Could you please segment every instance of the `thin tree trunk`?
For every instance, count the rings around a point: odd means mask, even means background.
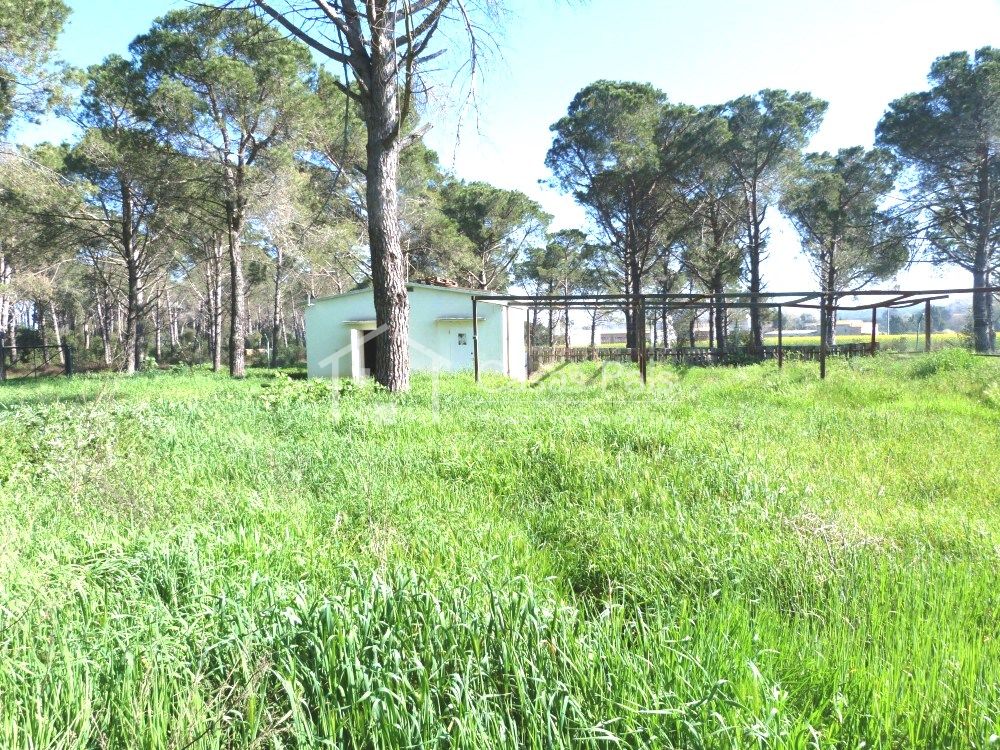
[[[16,314],[15,303],[11,302],[8,313],[7,326],[5,330],[5,345],[9,350],[12,357],[17,357],[17,337]]]
[[[273,309],[271,331],[271,342],[270,365],[273,368],[277,367],[278,357],[278,339],[280,334],[281,320],[281,306],[282,302],[281,287],[283,264],[283,249],[279,246],[276,246]]]
[[[135,346],[133,355],[135,362],[135,368],[137,372],[142,369],[147,350],[145,308],[146,310],[146,300],[144,291],[141,286],[137,291],[137,305],[135,315]]]
[[[158,363],[162,361],[162,304],[158,295],[154,311],[154,325],[155,329],[154,340],[154,357]]]
[[[140,339],[142,334],[140,321],[142,301],[139,252],[133,224],[132,194],[128,184],[122,180],[120,187],[122,202],[122,215],[120,221],[120,248],[126,268],[127,285],[123,344],[124,358],[123,367],[126,374],[132,375],[141,367],[141,348]]]
[[[993,293],[987,294],[987,314],[989,326],[988,327],[988,336],[992,352],[996,350],[996,320],[994,310],[995,299]],[[988,274],[986,280],[987,286],[991,285],[993,281]]]
[[[101,338],[105,365],[110,368],[112,364],[112,339],[110,327],[110,316],[109,303],[107,297],[107,289],[105,284],[99,280],[95,296],[97,307],[97,314],[99,326],[99,331]]]
[[[640,337],[645,337],[645,322],[640,314],[642,289],[640,268],[638,259],[634,253],[630,253],[628,267],[629,295],[629,306],[631,310],[631,325],[627,337],[632,339],[628,344],[631,350],[631,359],[634,363],[639,361]]]
[[[989,285],[988,253],[990,237],[993,222],[991,212],[992,203],[990,171],[990,147],[988,143],[980,146],[979,152],[980,162],[978,178],[978,200],[980,219],[976,242],[973,267],[974,287],[981,288]],[[992,352],[995,347],[995,340],[991,338],[991,312],[990,293],[983,292],[973,294],[973,323],[975,348],[978,353]]]
[[[169,308],[171,323],[170,321],[171,339],[171,350],[176,353],[177,350],[180,346],[180,338],[181,332],[179,322],[179,318],[176,307],[172,306]]]
[[[990,341],[990,294],[986,292],[975,292],[973,296],[973,326],[975,351],[982,353],[992,352],[994,342]],[[973,272],[973,287],[982,288],[988,286],[988,275],[985,268],[985,253],[981,254],[977,248],[975,260],[976,266]]]
[[[140,366],[139,359],[138,325],[139,307],[138,271],[133,259],[128,258],[126,262],[127,278],[127,297],[123,346],[124,356],[124,372],[130,375],[135,373]]]
[[[564,349],[566,350],[567,356],[570,346],[570,309],[567,301],[564,305],[565,324],[564,331]],[[568,288],[566,288],[564,294],[568,296]]]
[[[209,258],[209,296],[209,335],[212,352],[212,367],[214,372],[220,372],[222,361],[223,295],[222,268],[222,248],[220,240],[217,236],[213,238],[212,253]]]
[[[8,333],[11,327],[11,323],[13,316],[13,300],[12,295],[8,293],[9,286],[13,275],[13,269],[5,253],[0,252],[0,333],[9,339]],[[5,343],[9,344],[9,340]]]
[[[663,338],[664,348],[673,348],[677,342],[677,334],[674,326],[673,319],[664,312],[662,322]]]
[[[837,243],[835,242],[831,248],[827,264],[827,275],[825,281],[825,285],[829,294],[826,321],[827,328],[826,333],[826,337],[827,345],[831,347],[836,345],[836,299],[833,293],[836,286],[836,260],[839,256]]]
[[[761,317],[760,296],[762,291],[761,264],[761,256],[763,252],[763,244],[762,227],[763,217],[759,212],[756,185],[751,191],[748,207],[748,246],[747,246],[749,274],[751,349],[756,356],[763,350],[763,333]]]
[[[625,318],[626,338],[626,347],[631,349],[634,345],[635,338],[634,334],[632,308],[628,301],[623,308],[623,313]]]
[[[36,300],[34,304],[34,309],[35,327],[39,334],[40,343],[43,347],[47,346],[47,331],[46,320],[43,308],[43,304],[40,300]]]
[[[55,346],[59,347],[59,360],[61,364],[65,364],[65,359],[62,347],[62,338],[58,313],[54,299],[50,299],[49,304],[49,311],[51,316],[53,332],[55,340]]]
[[[229,359],[230,375],[235,378],[245,378],[246,362],[246,295],[241,242],[241,234],[243,217],[242,208],[234,205],[230,200],[227,207],[230,272],[230,326]]]
[[[179,343],[178,321],[175,306],[170,295],[169,288],[165,292],[165,303],[167,315],[167,323],[170,349],[172,354],[176,354]]]
[[[727,343],[726,310],[725,305],[720,295],[724,294],[724,284],[721,272],[716,272],[712,279],[712,291],[715,296],[714,327],[715,331],[716,345],[720,352],[724,352]]]

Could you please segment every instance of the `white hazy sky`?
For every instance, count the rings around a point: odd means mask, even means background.
[[[719,102],[767,87],[810,91],[831,103],[824,123],[810,147],[818,151],[872,143],[877,123],[891,99],[926,87],[926,76],[933,59],[946,53],[1000,43],[1000,0],[601,0],[507,0],[510,14],[496,40],[499,51],[480,79],[478,113],[466,117],[458,139],[447,87],[438,88],[439,101],[427,117],[438,122],[427,138],[446,165],[462,178],[484,180],[531,194],[555,217],[556,227],[583,226],[586,217],[573,201],[542,184],[549,176],[543,161],[552,139],[548,127],[563,114],[576,91],[599,78],[648,81],[664,90],[672,101],[701,105]],[[98,62],[108,53],[124,53],[129,42],[167,9],[184,6],[183,0],[70,0],[74,13],[60,43],[60,57],[81,67]],[[798,252],[795,231],[773,212],[771,256],[764,270],[768,287],[773,291],[811,289],[816,285]],[[965,272],[936,270],[919,264],[896,280],[904,286],[971,286]],[[67,125],[50,121],[20,129],[18,139],[28,142],[69,137]]]

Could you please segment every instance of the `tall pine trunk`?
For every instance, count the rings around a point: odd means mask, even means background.
[[[714,275],[712,282],[712,291],[715,296],[715,303],[714,322],[716,346],[720,352],[725,352],[727,335],[726,326],[726,314],[724,302],[720,296],[724,293],[724,284],[721,272],[719,272]]]
[[[990,235],[992,224],[991,205],[990,154],[988,145],[984,144],[980,149],[980,161],[978,187],[978,196],[980,220],[976,241],[973,269],[973,285],[978,288],[988,287],[989,281],[988,263]],[[990,292],[982,292],[973,294],[973,323],[975,350],[981,353],[992,352],[995,347],[995,341],[991,335],[992,326]]]
[[[748,226],[747,259],[748,264],[750,304],[751,352],[756,355],[760,354],[763,349],[763,333],[760,302],[762,289],[761,264],[763,249],[763,217],[759,211],[756,187],[754,185],[748,203]]]
[[[762,284],[760,268],[760,250],[751,250],[750,257],[750,278],[749,282],[750,304],[751,349],[755,354],[761,352],[763,345],[763,334],[760,303],[762,288]]]
[[[625,315],[630,324],[627,331],[627,344],[630,349],[630,357],[633,362],[639,362],[639,350],[641,346],[641,337],[645,337],[645,321],[641,313],[641,303],[642,285],[639,261],[635,252],[629,252],[628,265],[628,278],[629,306],[630,314]]]
[[[127,284],[123,344],[123,369],[128,374],[134,374],[141,366],[143,329],[142,325],[143,299],[141,286],[140,253],[133,221],[133,211],[132,192],[127,182],[121,181],[120,186],[122,202],[121,231],[120,239],[123,258],[126,268]]]
[[[223,296],[223,251],[220,238],[216,235],[212,241],[210,252],[207,259],[206,276],[208,287],[207,291],[206,304],[208,316],[208,333],[212,362],[212,368],[214,372],[220,372],[222,363]]]
[[[830,293],[827,299],[827,313],[825,318],[826,330],[826,340],[828,347],[836,346],[836,326],[837,314],[835,309],[836,303],[836,298],[833,293],[836,287],[836,259],[838,255],[838,246],[836,240],[831,248],[827,263],[825,282],[826,291]]]
[[[138,272],[134,259],[131,254],[127,260],[127,296],[123,345],[124,357],[124,371],[128,374],[133,374],[139,369],[141,358],[139,340],[139,313],[140,305]]]
[[[564,325],[564,345],[567,355],[570,347],[570,308],[567,300],[564,304],[565,327]],[[569,293],[569,289],[566,285],[564,288],[564,295],[568,297]]]
[[[110,303],[108,299],[107,286],[98,276],[98,287],[95,291],[97,317],[102,345],[105,366],[110,368],[112,364],[112,344]]]
[[[406,267],[401,242],[398,200],[398,182],[401,144],[396,67],[398,63],[395,36],[394,12],[386,10],[379,14],[371,28],[371,77],[363,106],[367,129],[366,199],[373,293],[377,327],[385,329],[376,340],[375,380],[393,392],[409,389],[410,375],[409,336],[409,301],[406,286]]]
[[[8,334],[13,316],[13,296],[8,292],[13,273],[13,269],[5,253],[0,252],[0,337],[9,338]]]

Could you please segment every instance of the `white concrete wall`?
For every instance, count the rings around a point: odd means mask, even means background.
[[[305,330],[308,377],[351,377],[351,328],[343,323],[347,320],[369,318],[374,320],[374,310],[370,292],[359,291],[338,297],[318,300],[305,309]],[[343,355],[332,362],[320,364],[323,360],[343,349]]]
[[[413,285],[410,292],[410,353],[412,370],[472,371],[473,367],[473,348],[471,291]],[[309,377],[352,377],[352,330],[375,327],[347,321],[374,321],[375,313],[371,290],[365,290],[317,300],[305,311],[306,329],[307,367]],[[491,303],[480,303],[478,307],[480,362],[481,370],[505,373],[519,379],[526,378],[523,331],[526,311]],[[359,346],[359,339],[369,331],[362,331],[361,337],[355,334],[354,350]]]
[[[507,374],[514,379],[524,381],[528,378],[527,367],[526,326],[528,321],[529,312],[526,308],[509,306],[506,311],[505,320],[506,329],[505,336]]]

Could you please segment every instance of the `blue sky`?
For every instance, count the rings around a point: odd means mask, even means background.
[[[664,90],[671,100],[699,105],[718,102],[767,87],[808,90],[830,102],[829,114],[810,147],[819,150],[871,144],[877,122],[891,99],[925,87],[929,65],[939,55],[1000,42],[1000,0],[588,0],[508,0],[510,15],[495,38],[500,52],[488,64],[479,83],[479,108],[456,127],[456,97],[445,81],[438,87],[427,118],[437,123],[427,137],[446,165],[462,178],[484,180],[530,193],[555,217],[556,226],[581,226],[586,219],[574,202],[539,183],[548,177],[543,161],[552,138],[548,127],[563,114],[576,91],[597,78],[649,81]],[[183,0],[68,0],[74,12],[58,46],[61,58],[80,67],[100,61],[107,53],[124,53],[129,42],[167,9],[185,6]],[[773,215],[771,257],[764,269],[769,288],[775,291],[815,287],[807,266],[797,255],[795,232],[779,217]],[[898,281],[906,286],[971,285],[966,273],[935,271],[922,264],[902,274]],[[50,122],[20,129],[21,141],[66,138],[71,133],[66,125]]]

